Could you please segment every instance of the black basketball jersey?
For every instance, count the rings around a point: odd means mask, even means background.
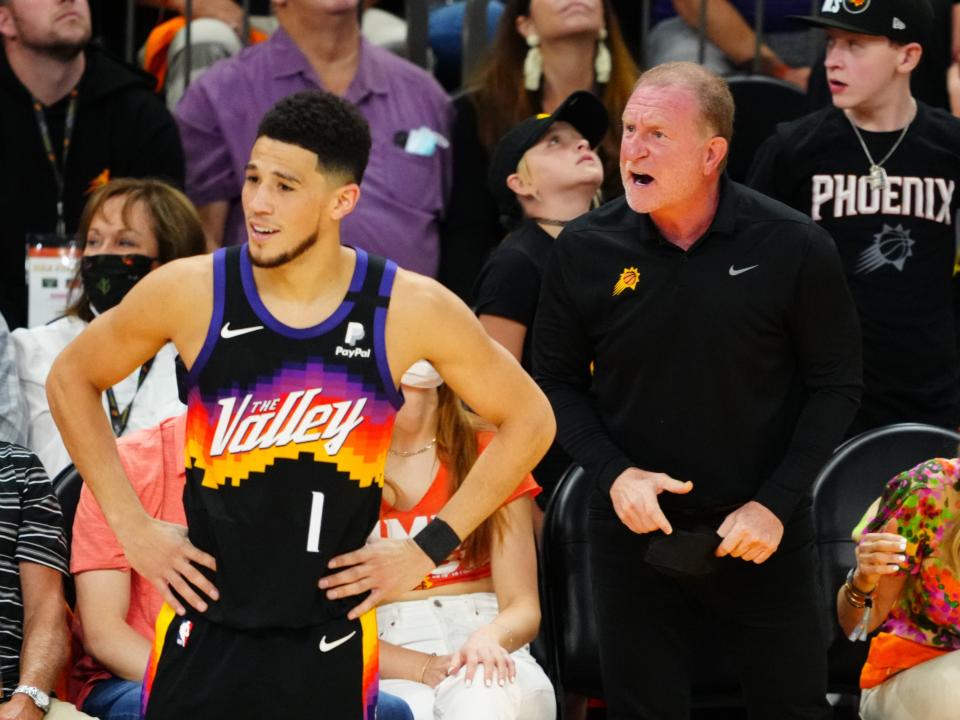
[[[210,603],[207,619],[238,628],[306,627],[343,615],[360,601],[355,597],[330,602],[316,586],[332,557],[362,547],[378,519],[384,467],[396,410],[403,401],[392,380],[386,358],[384,330],[396,264],[356,249],[355,269],[348,292],[339,307],[321,324],[303,330],[286,326],[270,314],[258,295],[247,245],[217,251],[214,255],[214,312],[205,342],[188,376],[185,507],[191,542],[217,559],[217,572],[206,572],[222,594],[219,601]]]

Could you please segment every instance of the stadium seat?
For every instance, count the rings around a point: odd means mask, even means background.
[[[849,568],[855,564],[854,545],[851,532],[869,506],[881,493],[886,482],[897,474],[933,457],[956,457],[960,435],[942,428],[911,423],[892,425],[866,432],[842,444],[819,474],[813,486],[813,507],[821,572],[825,625],[829,630],[829,691],[840,696],[840,704],[854,703],[859,692],[859,673],[866,656],[868,643],[852,643],[845,638],[836,620],[836,594]]]
[[[75,466],[71,464],[62,470],[52,482],[54,493],[61,507],[62,517],[62,525],[69,556],[72,545],[72,528],[76,511],[79,501],[83,481]],[[65,581],[64,591],[67,601],[71,608],[75,606],[75,591],[72,575],[68,575]]]
[[[797,118],[807,112],[808,102],[804,93],[796,86],[781,80],[765,76],[750,75],[746,76],[730,76],[727,80],[735,102],[734,132],[728,160],[727,172],[734,181],[743,182],[749,170],[754,157],[761,144],[772,134],[777,124]]]
[[[544,519],[542,565],[544,589],[542,611],[551,667],[548,672],[556,688],[562,720],[566,693],[597,698],[603,697],[593,604],[590,588],[590,568],[587,541],[587,507],[593,484],[580,467],[574,464],[561,479],[547,508]],[[693,665],[693,703],[695,708],[736,707],[742,704],[740,688],[733,666],[707,628],[703,628],[701,648]]]

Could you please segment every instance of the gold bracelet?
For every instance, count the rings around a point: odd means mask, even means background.
[[[437,653],[431,653],[427,658],[420,671],[418,679],[418,683],[424,684],[423,683],[425,673],[433,659],[434,659]]]

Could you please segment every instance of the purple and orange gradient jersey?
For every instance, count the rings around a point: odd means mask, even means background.
[[[207,573],[222,595],[205,614],[209,620],[241,629],[312,626],[342,615],[359,602],[357,596],[330,602],[316,586],[331,557],[362,547],[378,519],[385,461],[396,411],[403,401],[392,379],[386,357],[384,330],[396,264],[358,249],[352,281],[341,305],[321,324],[303,329],[288,327],[271,315],[258,294],[246,244],[214,253],[214,313],[203,348],[188,375],[185,508],[191,542],[216,558],[217,571]]]

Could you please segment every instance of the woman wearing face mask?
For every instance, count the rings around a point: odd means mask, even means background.
[[[535,549],[532,526],[532,498],[540,489],[528,474],[505,502],[417,587],[377,610],[380,645],[380,688],[407,701],[417,720],[441,717],[462,720],[553,720],[556,708],[552,685],[526,647],[536,634],[540,620]],[[493,433],[482,431],[478,418],[470,415],[428,362],[420,360],[401,379],[406,403],[397,415],[385,473],[380,522],[370,539],[412,537],[444,505],[487,445]]]
[[[124,178],[109,182],[90,196],[80,220],[77,238],[82,253],[77,284],[78,295],[63,317],[39,328],[19,329],[12,334],[27,420],[27,445],[38,455],[51,478],[72,463],[50,413],[44,387],[48,372],[56,356],[98,315],[117,305],[129,289],[150,271],[171,260],[204,252],[203,233],[194,207],[181,192],[158,180]],[[151,426],[186,409],[178,400],[173,345],[167,345],[148,363],[103,394],[103,405],[117,436]]]
[[[497,203],[485,183],[492,150],[505,133],[529,116],[554,112],[569,95],[578,90],[590,91],[600,99],[611,117],[619,119],[639,72],[623,40],[610,0],[508,0],[488,59],[466,92],[455,101],[456,118],[451,142],[454,160],[451,198],[442,230],[440,280],[462,297],[469,299],[472,285],[489,252],[505,235]],[[619,196],[623,191],[619,171],[619,127],[613,126],[597,148],[605,169],[604,200]]]

